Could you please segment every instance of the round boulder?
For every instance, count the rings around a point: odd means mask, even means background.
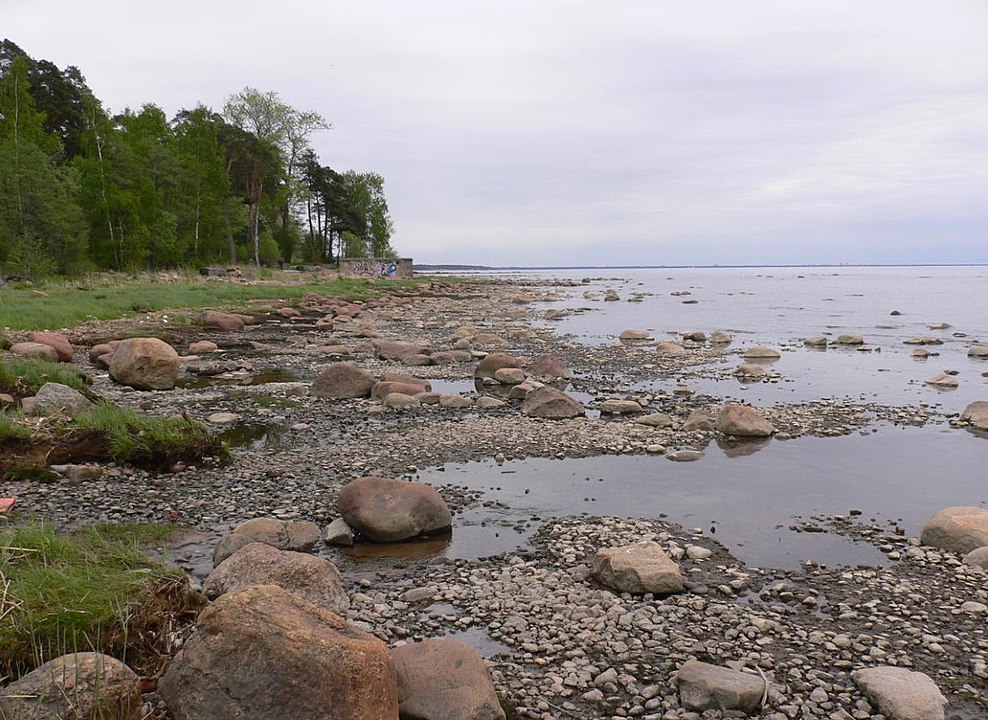
[[[382,719],[398,720],[397,684],[391,656],[384,642],[349,625],[344,619],[274,585],[262,585],[222,595],[197,618],[197,630],[171,662],[158,684],[158,692],[174,718],[185,720],[305,718],[328,720]]]
[[[344,486],[339,495],[339,511],[346,523],[359,532],[367,539],[374,542],[396,542],[447,529],[451,524],[451,514],[444,500],[436,490],[428,485],[387,478],[369,476],[354,479]]]
[[[505,714],[501,707],[492,681],[480,652],[465,644],[451,639],[432,639],[422,642],[406,644],[394,649],[392,656],[396,671],[400,716],[410,718],[427,718],[431,720],[505,720]]]
[[[525,416],[549,419],[567,419],[584,416],[586,411],[579,402],[565,393],[550,386],[544,386],[529,391],[524,397],[521,411]]]
[[[724,406],[718,414],[715,424],[715,428],[724,434],[742,437],[768,437],[775,432],[774,427],[755,409],[744,405],[732,403]]]
[[[204,581],[203,590],[210,599],[214,599],[226,593],[257,585],[276,585],[324,609],[343,614],[349,606],[349,599],[342,585],[342,578],[336,566],[329,560],[316,555],[279,549],[263,543],[253,542],[242,547],[217,566]]]
[[[109,359],[109,376],[118,383],[139,389],[152,390],[166,390],[175,388],[181,359],[171,346],[157,338],[130,338],[121,341]]]
[[[141,703],[140,680],[134,672],[121,662],[106,655],[89,652],[61,656],[38,667],[0,690],[0,717],[39,720],[60,720],[64,718],[112,718],[116,720],[136,720],[141,717]]]
[[[658,342],[656,346],[656,350],[658,354],[666,356],[683,356],[686,352],[685,348],[677,343],[669,341]]]
[[[961,554],[965,554],[988,544],[988,510],[979,507],[953,506],[941,510],[926,522],[921,533],[921,542],[925,545]]]
[[[327,366],[313,382],[311,393],[316,397],[340,399],[361,398],[368,396],[376,381],[369,372],[351,363],[340,362]]]

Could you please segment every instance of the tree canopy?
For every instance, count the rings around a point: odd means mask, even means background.
[[[10,40],[0,41],[0,273],[32,276],[100,269],[162,268],[188,264],[291,261],[334,262],[343,256],[392,256],[393,227],[380,174],[350,170],[341,172],[321,163],[310,142],[314,134],[332,127],[319,113],[295,109],[273,92],[248,87],[230,95],[220,113],[202,105],[182,110],[171,119],[153,102],[112,115],[92,92],[76,66],[61,70],[48,60],[34,60]]]

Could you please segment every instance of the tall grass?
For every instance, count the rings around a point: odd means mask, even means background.
[[[78,369],[70,365],[54,363],[34,358],[6,357],[0,359],[0,391],[17,395],[33,395],[40,387],[49,382],[60,383],[79,390],[86,384],[85,377]]]
[[[120,655],[126,653],[128,626],[134,614],[148,598],[155,583],[177,580],[183,576],[181,571],[164,567],[148,558],[134,541],[108,536],[96,526],[71,535],[57,534],[51,525],[33,522],[25,526],[0,529],[0,674],[16,674],[65,653],[91,650]]]
[[[105,435],[109,451],[109,458],[117,462],[144,466],[149,464],[165,467],[179,460],[210,452],[223,453],[222,444],[203,423],[186,418],[143,415],[131,410],[108,403],[102,403],[78,417],[70,424],[74,429],[98,431]]]
[[[14,438],[12,439],[25,440],[31,437],[31,429],[21,423],[22,415],[19,411],[0,410],[0,443],[7,439]]]
[[[209,281],[192,277],[171,281],[104,279],[88,282],[53,281],[43,286],[47,297],[35,296],[31,288],[9,287],[0,290],[0,330],[33,330],[71,328],[91,320],[107,320],[130,317],[150,311],[231,307],[238,308],[253,300],[298,299],[308,293],[335,295],[351,300],[370,299],[392,290],[410,287],[429,281],[429,278],[371,283],[365,280],[344,279],[293,283],[275,283],[253,284],[225,281]]]

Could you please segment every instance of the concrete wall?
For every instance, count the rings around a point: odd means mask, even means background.
[[[345,258],[339,260],[339,274],[343,278],[411,279],[413,275],[413,260],[405,258]]]

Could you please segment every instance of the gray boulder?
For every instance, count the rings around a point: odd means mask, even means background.
[[[354,479],[344,486],[339,495],[339,509],[341,515],[348,525],[356,530],[367,539],[374,542],[396,542],[447,529],[451,524],[451,513],[441,495],[433,488],[428,485],[387,478],[369,476]]]
[[[93,408],[93,404],[77,390],[68,386],[58,383],[49,382],[44,384],[37,392],[30,403],[30,415],[44,417],[50,416],[58,413],[63,413],[73,418]]]
[[[767,690],[765,683],[760,676],[739,671],[694,660],[689,660],[678,669],[676,680],[681,704],[688,710],[699,712],[710,710],[732,710],[752,714],[760,709],[762,698]]]
[[[927,675],[900,667],[888,666],[878,666],[854,671],[851,676],[863,694],[877,707],[879,711],[891,720],[944,720],[947,701],[933,680]]]

